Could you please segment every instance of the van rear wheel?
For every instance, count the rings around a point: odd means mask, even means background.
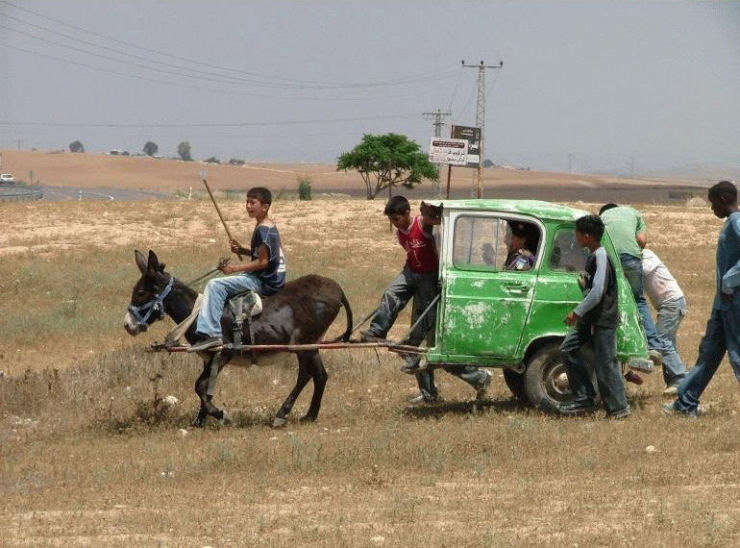
[[[573,397],[568,381],[566,368],[561,356],[558,343],[551,343],[543,346],[535,352],[528,362],[527,367],[523,375],[524,385],[527,401],[533,406],[546,411],[557,411],[560,405],[572,401]],[[595,388],[596,384],[593,372],[593,354],[591,349],[588,345],[582,351],[591,375]]]

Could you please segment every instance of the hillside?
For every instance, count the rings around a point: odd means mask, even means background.
[[[2,155],[2,171],[15,174],[17,179],[29,181],[29,173],[33,171],[33,180],[45,186],[75,187],[84,189],[113,188],[136,190],[176,191],[200,187],[199,172],[206,168],[212,187],[223,190],[240,190],[261,184],[273,190],[284,189],[294,191],[299,176],[309,176],[314,190],[321,192],[339,192],[360,196],[364,194],[364,184],[357,173],[337,172],[331,164],[248,164],[244,166],[229,166],[143,157],[112,156],[84,153],[3,150]],[[544,191],[542,198],[567,199],[558,195],[567,188],[571,199],[588,199],[602,193],[605,188],[620,189],[630,194],[639,193],[633,201],[652,201],[653,194],[665,194],[670,188],[695,186],[688,180],[665,180],[633,179],[604,175],[569,174],[499,169],[486,169],[483,173],[484,194],[505,196],[524,192],[531,195]],[[474,170],[454,168],[451,186],[455,194],[469,193],[474,181]],[[410,194],[429,193],[430,185],[426,182],[420,189]],[[446,173],[443,169],[442,181],[446,183]]]

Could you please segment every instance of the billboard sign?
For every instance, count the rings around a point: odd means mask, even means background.
[[[468,144],[467,164],[464,164],[468,167],[478,167],[481,161],[480,154],[481,128],[475,127],[471,127],[452,125],[452,137],[455,139],[462,139],[467,140]]]
[[[431,140],[429,151],[429,159],[432,163],[459,166],[464,166],[468,165],[468,142],[464,139],[438,138],[434,136]]]

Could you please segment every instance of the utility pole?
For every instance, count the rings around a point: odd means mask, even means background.
[[[477,98],[476,121],[476,125],[481,130],[479,162],[476,175],[477,193],[477,198],[481,198],[482,191],[481,172],[481,164],[484,160],[485,122],[485,99],[486,89],[485,80],[486,68],[499,69],[503,68],[503,61],[500,61],[498,65],[486,65],[482,59],[478,65],[471,64],[467,64],[462,59],[462,68],[478,68],[478,87]]]
[[[22,143],[25,141],[21,139],[16,139],[17,145],[17,150],[21,150],[21,143]]]
[[[444,126],[443,117],[451,116],[451,112],[448,111],[444,112],[437,108],[436,112],[425,112],[421,114],[425,120],[433,120],[434,132],[434,138],[442,138],[442,127]],[[440,196],[440,186],[439,167],[437,170],[438,178],[434,185],[436,195]]]
[[[439,108],[434,112],[427,112],[421,113],[425,120],[433,120],[434,132],[434,136],[437,138],[441,138],[442,134],[442,127],[445,125],[443,121],[443,117],[451,116],[451,112],[447,111],[443,113]]]

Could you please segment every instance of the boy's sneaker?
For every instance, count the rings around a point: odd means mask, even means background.
[[[673,396],[677,395],[678,389],[679,383],[680,385],[681,380],[676,380],[668,383],[662,393],[665,396]]]
[[[561,404],[557,410],[562,414],[571,415],[588,413],[592,413],[595,409],[595,403],[591,400],[579,400]]]
[[[477,389],[476,392],[476,400],[483,400],[487,398],[488,394],[488,390],[490,386],[492,380],[493,374],[489,371],[485,370],[486,377]]]
[[[663,404],[662,409],[663,413],[670,416],[683,416],[693,418],[698,418],[698,410],[689,411],[685,411],[677,409],[674,402],[670,404]]]
[[[644,381],[642,377],[639,374],[632,371],[628,371],[624,376],[624,379],[628,382],[633,383],[637,385],[642,385]]]
[[[630,416],[631,412],[629,407],[626,407],[620,410],[609,412],[607,412],[605,418],[613,420],[620,420],[625,419]]]
[[[204,351],[212,348],[222,346],[224,342],[220,336],[211,336],[202,339],[194,344],[190,346],[189,351],[194,352],[200,351]]]
[[[435,396],[426,396],[421,393],[411,398],[407,401],[412,405],[416,406],[426,404],[432,404],[442,402],[443,400],[439,395]]]
[[[371,332],[367,330],[362,330],[364,331],[360,331],[360,338],[361,342],[381,342],[386,340],[382,337],[380,337]]]
[[[654,349],[650,349],[648,353],[650,360],[654,363],[656,367],[661,366],[663,361],[663,357],[660,351]]]

